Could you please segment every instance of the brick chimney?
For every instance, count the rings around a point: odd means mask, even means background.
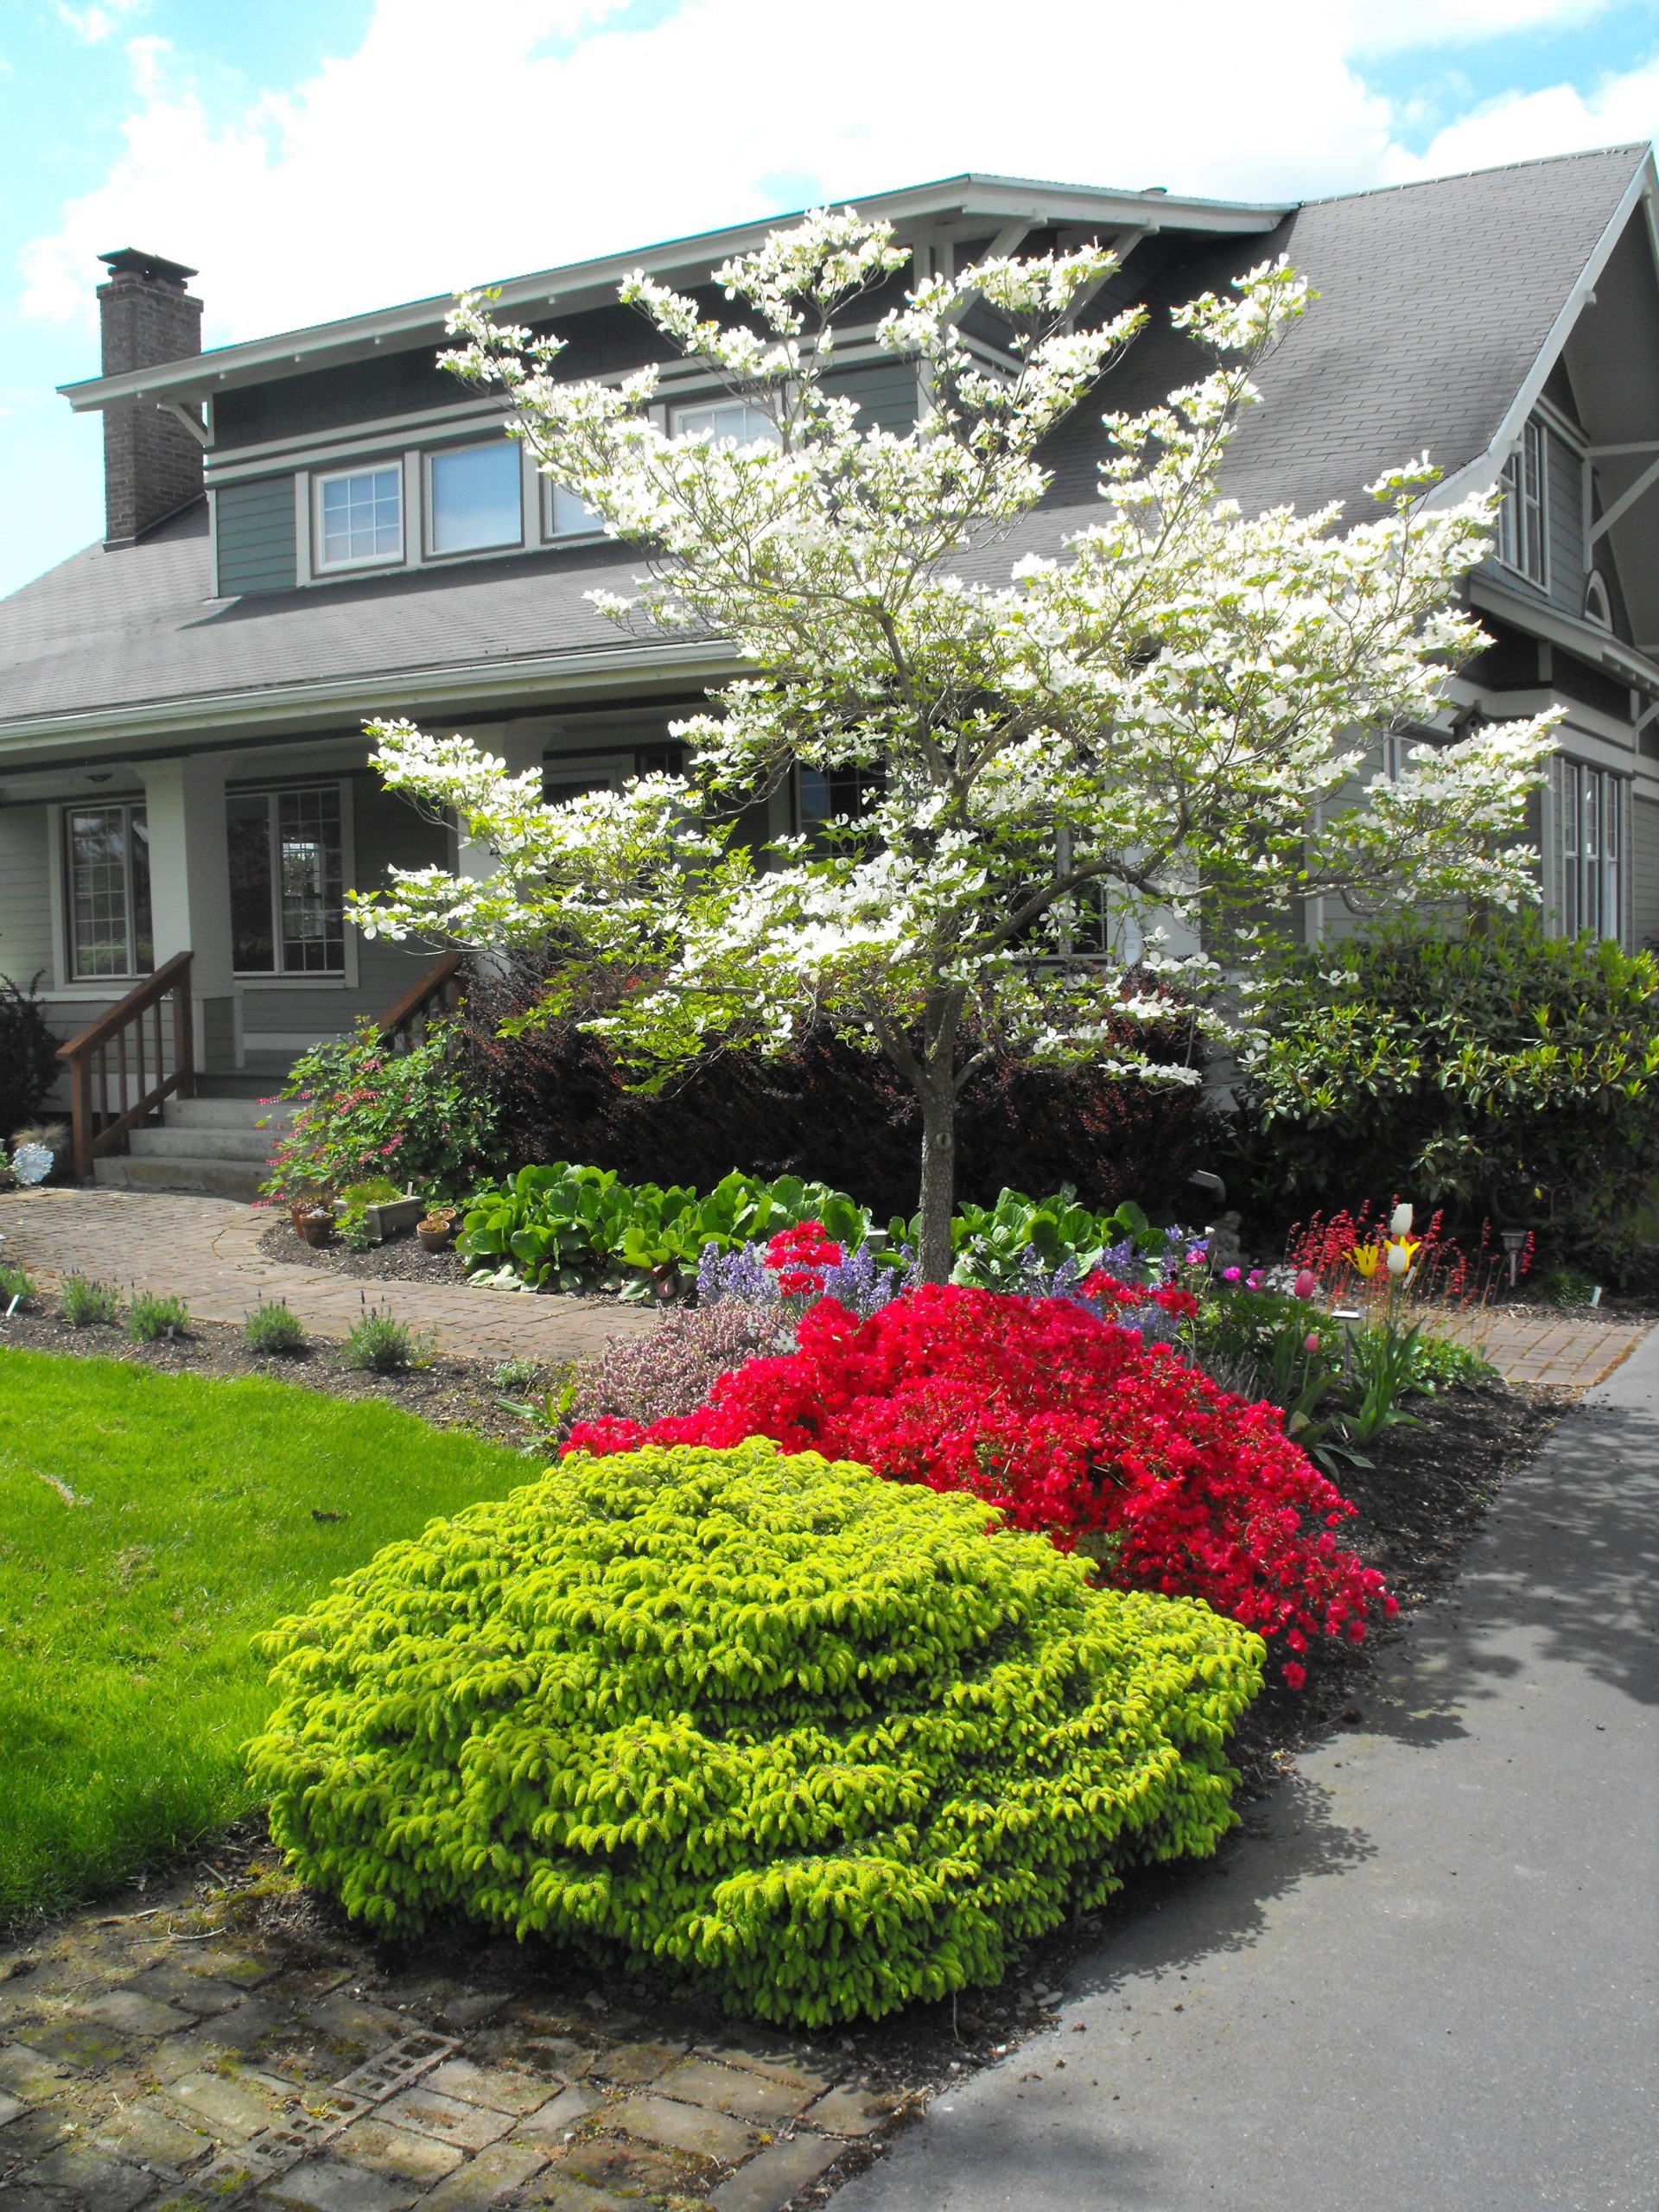
[[[151,398],[120,402],[104,410],[107,545],[125,544],[203,494],[203,448],[177,416],[162,411]],[[99,257],[111,270],[110,280],[99,287],[103,376],[111,377],[200,355],[202,302],[185,289],[195,270],[130,247]]]

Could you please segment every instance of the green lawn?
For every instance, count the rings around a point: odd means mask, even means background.
[[[531,1479],[534,1467],[516,1453],[375,1404],[353,1403],[267,1381],[217,1382],[104,1362],[0,1350],[0,1922],[35,1907],[67,1904],[176,1850],[250,1808],[239,1747],[266,1716],[264,1669],[250,1650],[251,1637],[393,1539],[418,1531],[427,1520]]]

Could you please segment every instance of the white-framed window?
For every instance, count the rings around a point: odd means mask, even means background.
[[[1547,442],[1542,424],[1530,420],[1524,426],[1521,440],[1503,467],[1499,483],[1503,497],[1497,520],[1497,558],[1508,568],[1541,587],[1548,586]]]
[[[1612,628],[1611,603],[1605,582],[1599,571],[1592,569],[1587,576],[1585,591],[1583,610],[1585,619],[1609,632]]]
[[[1559,756],[1554,766],[1557,917],[1561,933],[1568,938],[1583,934],[1618,941],[1623,938],[1624,867],[1627,825],[1625,779],[1609,771]]]
[[[597,512],[586,505],[575,492],[555,481],[549,481],[546,499],[546,532],[553,539],[581,538],[602,534],[603,524]]]
[[[269,791],[231,791],[226,796],[233,966],[238,976],[339,976],[346,970],[341,797],[338,783]]]
[[[65,860],[70,972],[75,982],[138,977],[154,970],[154,953],[147,818],[143,804],[116,803],[69,805],[64,809]]]
[[[523,541],[523,465],[518,442],[499,437],[490,442],[433,452],[427,464],[428,543],[432,554],[444,555],[520,545]]]
[[[730,440],[741,445],[779,439],[776,426],[763,409],[736,398],[726,398],[676,405],[670,410],[670,435],[676,438],[706,435],[714,442]]]
[[[404,549],[403,506],[403,469],[400,462],[391,462],[320,476],[314,480],[315,503],[314,540],[315,567],[333,570],[402,560]]]

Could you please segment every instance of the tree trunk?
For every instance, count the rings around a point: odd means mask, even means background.
[[[921,1279],[931,1284],[948,1281],[953,1263],[951,1230],[955,1188],[956,1088],[948,1062],[942,1077],[931,1071],[919,1095],[923,1114],[919,1255]]]

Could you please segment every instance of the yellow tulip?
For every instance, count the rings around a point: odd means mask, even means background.
[[[1363,1278],[1369,1281],[1374,1277],[1382,1256],[1382,1246],[1376,1244],[1351,1248],[1346,1255]]]

